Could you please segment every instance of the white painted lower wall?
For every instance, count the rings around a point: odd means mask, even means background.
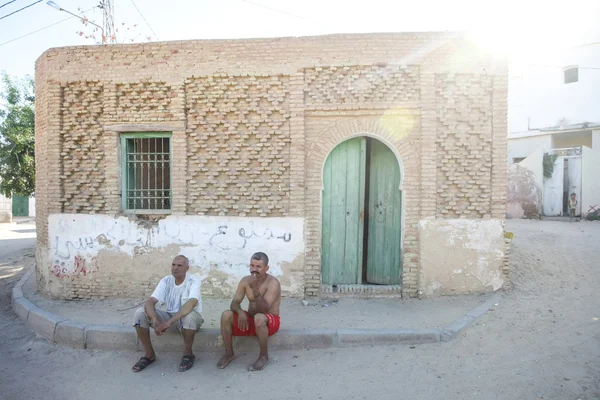
[[[0,195],[0,223],[8,223],[12,222],[12,201],[4,196]]]
[[[593,130],[592,133],[592,149],[595,151],[600,152],[600,129],[596,130]]]
[[[463,293],[478,293],[498,290],[504,285],[506,278],[503,274],[503,268],[506,249],[506,243],[504,239],[504,221],[498,219],[480,220],[458,219],[447,220],[441,219],[421,220],[419,226],[421,247],[420,252],[421,273],[420,278],[420,294],[425,297],[431,297]]]
[[[198,216],[170,216],[157,222],[104,215],[54,214],[49,216],[49,247],[46,251],[45,263],[47,283],[51,292],[60,290],[60,281],[77,278],[128,279],[147,281],[170,274],[170,262],[175,255],[182,254],[189,258],[191,267],[189,272],[203,279],[203,290],[208,287],[208,293],[232,295],[241,277],[248,275],[249,262],[252,254],[259,251],[265,252],[270,258],[270,273],[280,279],[283,291],[288,294],[303,295],[302,267],[305,247],[303,232],[304,219],[300,218],[265,218]]]
[[[29,217],[35,217],[35,197],[30,197],[29,200],[28,211]]]
[[[585,217],[593,206],[594,207],[600,210],[600,151],[596,151],[586,147],[582,147],[582,186],[581,208],[582,216]]]
[[[558,157],[555,161],[553,168],[552,177],[544,179],[543,194],[543,214],[546,216],[561,216],[563,213],[563,200],[564,178],[564,157]]]
[[[283,294],[287,296],[304,296],[304,260],[305,246],[303,218],[260,218],[204,216],[170,216],[155,222],[120,216],[72,214],[51,214],[49,218],[49,246],[37,248],[38,281],[42,290],[52,296],[67,298],[106,297],[136,297],[148,294],[163,276],[170,274],[170,265],[174,256],[182,254],[190,258],[190,272],[203,280],[203,295],[232,296],[240,279],[247,275],[251,255],[260,250],[270,257],[270,272],[280,280]],[[445,220],[434,219],[420,221],[420,292],[423,297],[497,290],[504,284],[505,278],[502,274],[505,251],[503,220]]]

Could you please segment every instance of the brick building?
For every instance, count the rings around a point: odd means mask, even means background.
[[[364,293],[375,295],[428,296],[499,289],[507,279],[505,238],[507,69],[505,63],[482,52],[463,35],[444,33],[399,33],[242,40],[207,40],[49,49],[36,62],[37,272],[39,289],[55,297],[76,298],[146,295],[169,270],[171,257],[182,252],[191,259],[191,272],[202,276],[204,294],[230,295],[254,251],[265,251],[271,258],[271,272],[280,278],[284,295],[309,296],[325,293]]]

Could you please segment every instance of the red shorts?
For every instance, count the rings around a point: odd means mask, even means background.
[[[255,325],[253,317],[246,311],[245,312],[248,318],[248,329],[244,331],[238,328],[238,315],[235,311],[233,314],[233,336],[256,336]],[[263,314],[267,317],[268,333],[269,337],[274,334],[279,330],[280,324],[280,316],[276,315],[268,314]]]

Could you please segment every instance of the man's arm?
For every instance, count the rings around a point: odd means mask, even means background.
[[[155,306],[158,301],[155,297],[150,297],[145,303],[144,309],[146,314],[152,323],[155,324],[158,322],[158,315],[157,317]]]
[[[245,312],[241,307],[241,302],[243,301],[246,291],[246,280],[242,279],[239,283],[235,294],[230,305],[230,309],[237,314],[238,318],[238,328],[244,331],[248,330],[248,321],[247,316]]]
[[[245,286],[245,279],[242,279],[239,283],[234,296],[230,305],[230,309],[238,314],[243,313],[243,311],[241,307],[241,302],[243,301],[245,294],[246,289]]]
[[[198,304],[198,300],[195,298],[191,298],[182,306],[181,306],[178,312],[174,314],[172,318],[168,321],[167,320],[168,325],[170,325],[174,322],[178,321],[179,319],[183,318],[193,311],[197,304]]]
[[[157,286],[151,295],[151,296],[146,302],[144,307],[146,314],[153,324],[155,325],[160,322],[156,313],[155,305],[158,303],[162,304],[165,300],[165,277],[159,281]]]
[[[259,288],[252,288],[254,296],[255,305],[258,312],[263,313],[267,313],[270,309],[272,304],[279,298],[280,294],[280,282],[276,279],[272,279],[269,283],[266,291],[264,296],[260,295]]]
[[[155,326],[155,333],[158,335],[162,335],[164,331],[165,331],[175,322],[189,314],[194,308],[199,301],[193,297],[186,302],[172,318],[167,321],[161,322]]]

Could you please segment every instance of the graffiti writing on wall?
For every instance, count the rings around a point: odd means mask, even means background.
[[[92,257],[91,262],[91,269],[84,257],[76,254],[73,258],[74,269],[67,267],[67,264],[64,260],[56,259],[55,258],[53,266],[50,268],[50,272],[55,276],[59,278],[70,277],[80,275],[87,276],[88,273],[94,272],[95,258],[96,257]]]
[[[256,239],[260,241],[280,240],[288,244],[292,239],[292,234],[289,232],[274,233],[271,228],[265,228],[263,231],[259,230],[258,234],[253,227],[243,227],[238,229],[237,231],[229,229],[228,225],[220,225],[215,233],[209,238],[209,246],[214,247],[218,247],[222,250],[227,250],[235,248],[240,249],[245,249],[248,243]],[[229,236],[227,241],[218,241],[219,236]]]
[[[138,255],[175,245],[195,258],[197,265],[209,265],[228,273],[239,270],[244,270],[247,264],[247,258],[251,252],[262,251],[268,254],[274,261],[274,267],[279,264],[293,262],[297,256],[304,251],[303,230],[304,222],[302,218],[292,217],[278,218],[248,218],[205,216],[172,216],[161,220],[157,223],[145,223],[125,217],[113,217],[106,215],[54,214],[49,217],[49,235],[52,239],[48,254],[53,263],[48,263],[52,274],[57,277],[86,276],[103,267],[101,254],[106,251],[124,253],[135,259]]]
[[[94,247],[94,240],[90,237],[80,238],[75,241],[69,240],[61,241],[61,237],[57,236],[55,238],[55,251],[54,255],[58,258],[63,259],[70,259],[72,255],[86,249],[90,249]]]

